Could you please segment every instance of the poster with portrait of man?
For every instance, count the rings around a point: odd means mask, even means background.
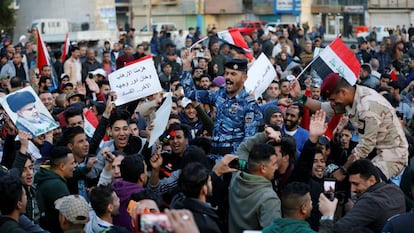
[[[32,87],[27,87],[14,92],[9,94],[5,96],[1,99],[1,104],[13,122],[19,130],[23,130],[32,134],[33,137],[43,134],[56,128],[59,126],[50,114],[37,95],[34,91]]]

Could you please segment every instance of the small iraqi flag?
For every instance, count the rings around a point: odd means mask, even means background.
[[[66,57],[69,53],[70,42],[69,38],[69,34],[67,33],[66,32],[65,40],[62,53],[62,57],[61,58],[63,63],[65,61]]]
[[[351,85],[355,85],[359,76],[360,70],[360,64],[357,59],[354,53],[348,48],[340,37],[338,37],[333,41],[316,57],[314,62],[312,62],[312,67],[311,76],[318,76],[323,80],[329,73],[337,73],[347,81]]]
[[[225,30],[217,33],[218,38],[230,44],[241,48],[245,51],[245,55],[250,61],[253,60],[253,57],[251,52],[246,42],[240,32],[237,28],[233,28],[231,29]]]

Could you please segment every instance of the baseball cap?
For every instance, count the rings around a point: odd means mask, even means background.
[[[107,74],[105,70],[101,68],[99,68],[93,71],[94,76],[95,75],[100,75],[104,77],[106,77]]]
[[[66,97],[67,101],[69,101],[72,97],[79,96],[81,99],[83,101],[85,97],[84,95],[78,92],[72,91],[68,93]]]
[[[64,79],[65,77],[69,78],[69,75],[66,73],[62,73],[60,77],[60,79]]]
[[[192,102],[189,98],[185,97],[184,96],[181,102],[182,107],[185,108],[190,104],[192,104]]]
[[[74,224],[86,224],[89,220],[89,206],[87,202],[82,196],[78,195],[68,195],[56,200],[55,203],[55,208],[69,221]]]

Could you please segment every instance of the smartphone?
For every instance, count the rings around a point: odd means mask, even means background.
[[[323,184],[324,192],[325,196],[332,201],[333,201],[335,197],[334,198],[335,190],[336,180],[332,179],[325,179]]]
[[[88,78],[93,79],[93,75],[94,74],[90,73],[88,74]]]
[[[245,170],[247,164],[245,160],[241,160],[241,159],[236,158],[234,159],[229,163],[229,167],[232,168],[240,170]]]
[[[173,233],[172,228],[167,215],[164,213],[140,213],[142,214],[138,214],[137,221],[139,222],[135,225],[138,226],[137,232],[140,233]]]
[[[35,68],[34,71],[35,75],[38,76],[39,76],[39,68]]]
[[[196,57],[204,57],[205,53],[203,52],[197,52]]]

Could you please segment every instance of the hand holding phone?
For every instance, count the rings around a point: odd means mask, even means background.
[[[134,225],[138,226],[137,231],[137,232],[142,233],[169,233],[173,232],[172,229],[171,224],[169,220],[167,215],[164,213],[143,213],[138,215],[137,219],[138,223]]]

